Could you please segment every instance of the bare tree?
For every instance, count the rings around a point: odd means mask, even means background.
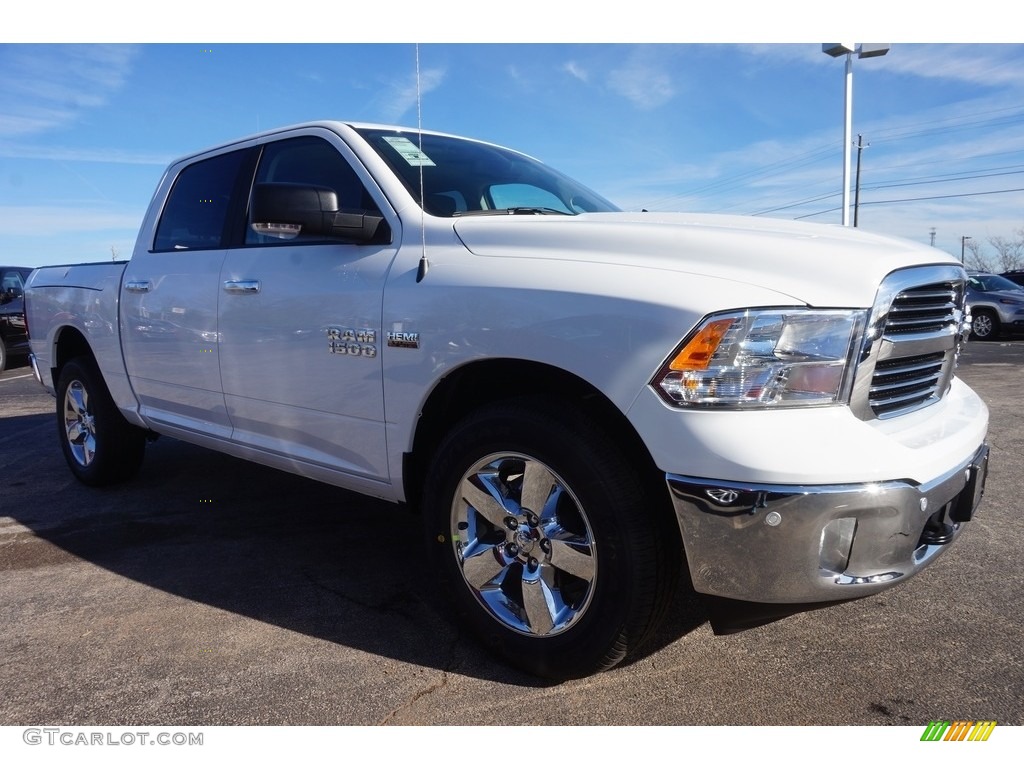
[[[1024,257],[1024,228],[1017,230],[1013,239],[1000,236],[991,237],[988,242],[995,249],[998,262],[1000,267],[998,271],[1006,271],[1019,268]]]
[[[990,259],[984,252],[984,245],[979,241],[972,238],[968,238],[963,241],[964,253],[964,263],[965,267],[985,272],[994,272],[999,270],[995,269],[995,261]]]
[[[994,236],[987,238],[987,247],[981,241],[968,237],[963,238],[962,243],[965,266],[970,269],[995,273],[1024,268],[1024,227],[1016,229],[1012,237]]]

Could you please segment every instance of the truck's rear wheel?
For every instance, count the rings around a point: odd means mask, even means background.
[[[614,666],[653,630],[677,583],[680,556],[677,538],[664,535],[662,514],[634,467],[607,436],[574,411],[544,401],[532,400],[498,405],[482,410],[456,427],[442,443],[425,488],[427,534],[445,594],[453,600],[457,612],[484,644],[515,666],[544,677],[563,679],[582,676]]]
[[[57,388],[57,424],[60,443],[69,467],[78,480],[88,485],[99,486],[126,480],[138,471],[144,454],[146,434],[143,430],[128,423],[118,411],[95,363],[90,357],[78,357],[65,364],[61,370]]]

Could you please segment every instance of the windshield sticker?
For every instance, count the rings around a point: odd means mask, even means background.
[[[385,136],[384,140],[395,149],[404,160],[412,167],[427,166],[435,166],[435,163],[412,142],[409,138],[400,136]]]

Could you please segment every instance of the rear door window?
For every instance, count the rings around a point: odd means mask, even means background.
[[[238,150],[200,161],[188,166],[180,173],[173,186],[156,231],[153,251],[212,249],[224,247],[228,231],[232,199],[246,158],[252,155],[249,150]]]

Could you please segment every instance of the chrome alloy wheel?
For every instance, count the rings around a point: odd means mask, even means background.
[[[461,478],[451,511],[451,537],[460,573],[475,597],[500,624],[519,633],[535,637],[555,636],[569,628],[585,613],[591,601],[598,572],[597,553],[593,533],[581,504],[566,483],[544,463],[528,456],[516,454],[494,454],[481,459]]]
[[[65,436],[72,455],[80,466],[87,467],[94,461],[96,447],[96,429],[95,418],[89,406],[89,394],[82,382],[75,379],[67,388],[63,404],[63,421]]]
[[[992,336],[995,331],[995,322],[992,315],[987,312],[980,312],[975,314],[972,323],[972,330],[976,338],[981,339],[986,339]]]

